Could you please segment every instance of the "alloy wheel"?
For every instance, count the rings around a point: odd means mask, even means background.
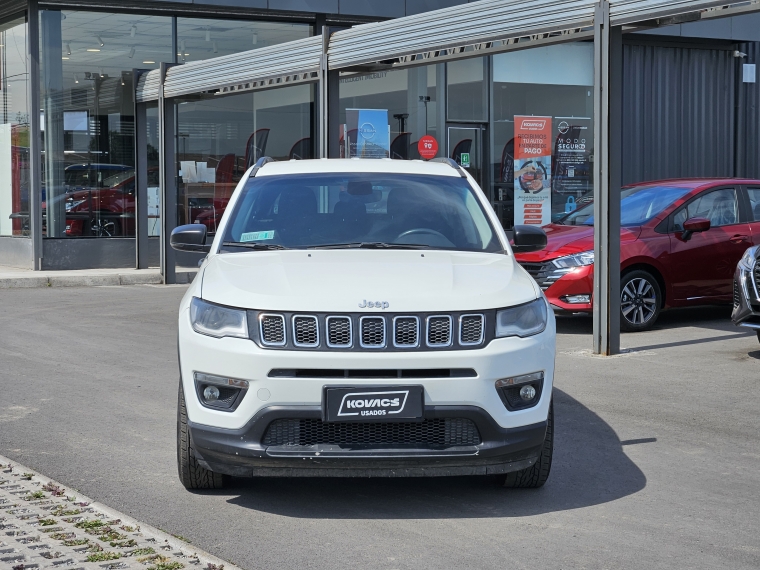
[[[621,311],[622,315],[627,321],[633,325],[640,326],[646,323],[654,316],[657,311],[658,303],[657,294],[653,286],[648,280],[641,278],[633,278],[625,284],[621,292]]]

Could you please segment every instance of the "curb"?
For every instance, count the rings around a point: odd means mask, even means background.
[[[150,273],[132,274],[128,273],[120,274],[82,275],[61,275],[0,278],[0,289],[23,288],[68,287],[87,287],[162,284],[160,272]],[[192,282],[197,272],[193,271],[177,271],[176,276],[176,284],[188,284]]]
[[[45,483],[54,485],[64,490],[68,488],[76,493],[77,499],[86,503],[92,509],[98,511],[109,518],[118,519],[123,524],[129,525],[137,528],[141,536],[149,538],[155,544],[166,545],[177,553],[181,553],[186,560],[193,557],[198,561],[190,564],[201,570],[213,568],[220,570],[242,570],[240,567],[212,555],[159,529],[142,522],[91,499],[72,487],[60,483],[0,454],[0,466],[12,466],[20,472],[31,476],[28,480],[32,483],[36,478],[36,484]],[[76,567],[97,569],[115,567],[123,567],[127,564],[115,564],[75,563]],[[38,568],[39,564],[22,565],[21,567]],[[20,534],[25,536],[25,532],[9,532],[8,535]],[[35,503],[28,503],[27,507],[33,507]],[[121,561],[128,562],[128,558],[122,558]],[[145,564],[139,564],[140,568]],[[53,566],[57,565],[54,561]]]

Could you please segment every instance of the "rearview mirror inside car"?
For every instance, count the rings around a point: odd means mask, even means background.
[[[709,230],[711,226],[710,220],[702,217],[694,217],[687,220],[683,224],[683,228],[682,239],[687,242],[691,237],[693,233],[703,232]]]
[[[517,253],[525,253],[539,251],[545,248],[547,244],[547,235],[540,227],[528,225],[514,225],[512,250]]]
[[[170,238],[170,244],[172,248],[179,251],[202,252],[210,252],[210,244],[206,245],[206,226],[202,224],[188,224],[179,226],[172,231]]]

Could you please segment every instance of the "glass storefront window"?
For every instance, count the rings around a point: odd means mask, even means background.
[[[488,58],[475,58],[447,63],[447,104],[448,108],[447,117],[449,121],[464,121],[483,122],[487,120],[487,92],[485,88],[485,81]]]
[[[77,11],[40,10],[41,103],[43,234],[47,237],[108,237],[133,236],[135,228],[134,111],[132,76],[133,68],[154,69],[162,62],[172,62],[172,20],[168,17]]]
[[[505,228],[510,229],[516,223],[546,224],[558,219],[593,198],[592,162],[593,158],[593,44],[588,41],[505,53],[493,56],[490,130],[492,195],[495,209]]]
[[[376,147],[367,145],[377,143],[379,153],[394,159],[419,159],[418,144],[421,137],[428,135],[436,137],[440,149],[437,156],[445,156],[443,126],[438,119],[437,104],[437,77],[440,67],[432,65],[407,69],[361,74],[342,74],[339,85],[340,111],[340,156],[355,156]],[[373,127],[369,130],[361,128],[368,123]],[[383,132],[372,132],[385,130],[389,134],[380,138]]]
[[[313,28],[310,24],[292,23],[262,22],[191,18],[179,17],[177,21],[177,62],[182,63],[207,59],[242,52],[309,37]]]
[[[29,236],[29,119],[27,99],[27,86],[28,76],[27,65],[26,24],[23,18],[0,24],[0,236]]]
[[[296,85],[289,87],[208,99],[178,102],[177,170],[178,174],[178,224],[199,223],[206,225],[209,233],[214,234],[235,187],[245,171],[264,155],[279,160],[313,158],[313,115],[314,87],[310,85]]]

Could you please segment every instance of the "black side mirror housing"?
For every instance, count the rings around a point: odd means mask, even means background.
[[[172,231],[170,238],[170,244],[172,248],[179,251],[200,252],[209,253],[211,245],[206,243],[206,226],[202,224],[188,224],[179,226]]]
[[[525,253],[539,251],[545,248],[547,244],[547,236],[543,229],[537,226],[527,225],[515,225],[513,231],[513,239],[512,250],[516,253]]]

